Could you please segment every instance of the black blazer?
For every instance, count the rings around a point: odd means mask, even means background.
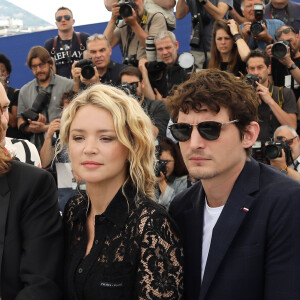
[[[203,222],[203,215],[205,199],[205,193],[199,182],[177,196],[171,204],[169,212],[179,226],[183,236],[185,260],[185,300],[267,300],[300,299],[300,184],[271,167],[252,161],[246,163],[233,188],[225,206],[214,228],[202,284],[201,283],[201,269]]]
[[[11,171],[3,176],[0,176],[0,227],[1,295],[2,300],[47,300],[45,299],[54,300],[61,299],[61,279],[63,271],[63,240],[61,219],[58,208],[57,201],[57,189],[53,178],[48,172],[33,166],[16,161],[12,161]]]

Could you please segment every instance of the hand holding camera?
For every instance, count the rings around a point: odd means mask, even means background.
[[[94,65],[91,59],[83,59],[73,63],[72,68],[71,70],[74,82],[75,89],[79,89],[79,86],[80,82],[84,83],[85,85],[89,85],[93,83],[99,83],[99,75],[97,69]]]

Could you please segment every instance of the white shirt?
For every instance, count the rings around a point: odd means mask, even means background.
[[[27,140],[11,138],[9,137],[5,137],[5,148],[10,152],[11,156],[15,156],[19,161],[26,163],[32,164],[38,167],[41,167],[41,163],[39,154],[35,145]]]
[[[225,206],[215,207],[209,207],[207,203],[207,200],[205,199],[204,217],[203,228],[202,252],[201,271],[201,282],[203,279],[203,277],[209,252],[211,241],[213,230],[214,227],[224,207]]]

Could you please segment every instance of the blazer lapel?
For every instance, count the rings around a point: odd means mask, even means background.
[[[259,166],[255,161],[245,163],[245,166],[237,180],[218,220],[214,228],[208,257],[203,278],[201,289],[200,300],[205,299],[206,294],[224,257],[240,227],[247,215],[248,211],[250,211],[253,203],[251,194],[258,189],[259,183]]]
[[[8,211],[9,206],[10,192],[7,181],[7,177],[5,176],[1,176],[0,179],[0,283],[1,281],[1,271],[3,255],[5,240],[6,227]]]
[[[188,241],[185,245],[185,262],[186,260],[185,269],[186,267],[185,274],[187,274],[185,281],[185,288],[190,296],[189,299],[196,299],[197,295],[199,295],[201,284],[201,268],[202,246],[203,224],[203,214],[205,195],[203,188],[202,187],[190,197],[196,198],[194,199],[192,207],[184,212],[185,226],[185,240]]]

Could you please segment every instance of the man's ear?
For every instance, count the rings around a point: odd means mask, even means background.
[[[244,148],[246,149],[252,147],[255,142],[256,141],[259,134],[260,128],[258,123],[254,121],[252,121],[246,128],[244,134],[242,143]]]

